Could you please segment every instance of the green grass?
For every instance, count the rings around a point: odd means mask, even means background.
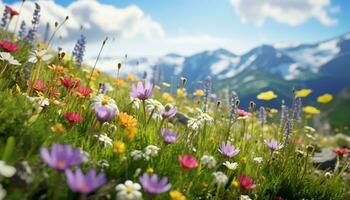
[[[108,178],[108,183],[94,193],[90,194],[87,198],[94,199],[100,199],[107,194],[115,196],[115,185],[130,180],[138,182],[138,176],[134,176],[136,169],[141,168],[141,174],[151,167],[158,176],[167,176],[172,186],[172,190],[179,190],[189,199],[238,199],[241,194],[247,194],[253,199],[274,199],[277,195],[287,199],[337,199],[341,200],[350,198],[348,183],[344,181],[340,173],[336,173],[330,178],[326,178],[323,171],[318,173],[309,160],[311,153],[307,153],[306,146],[318,142],[307,138],[302,124],[295,124],[290,143],[286,143],[280,151],[272,153],[262,141],[266,138],[274,138],[282,143],[284,136],[279,129],[279,120],[277,114],[271,114],[268,118],[268,122],[263,129],[257,121],[256,114],[248,119],[236,120],[228,133],[228,125],[229,109],[226,104],[219,108],[215,108],[215,102],[210,102],[210,114],[214,118],[214,122],[194,131],[195,137],[187,141],[188,136],[191,132],[189,128],[181,124],[173,124],[167,121],[162,125],[178,132],[180,136],[176,143],[165,145],[159,133],[160,121],[151,120],[146,129],[141,105],[139,109],[129,107],[130,101],[129,97],[130,85],[137,82],[126,80],[124,85],[116,87],[112,78],[105,75],[96,76],[92,83],[96,86],[102,82],[108,82],[113,85],[114,91],[107,94],[116,101],[120,110],[134,116],[138,122],[138,131],[134,139],[129,140],[124,136],[125,131],[116,116],[106,124],[102,124],[96,119],[94,111],[90,109],[91,99],[75,96],[60,84],[59,80],[63,75],[54,75],[53,71],[48,69],[48,64],[43,64],[38,78],[47,83],[51,80],[56,80],[53,85],[59,89],[62,95],[50,99],[50,105],[43,109],[33,108],[30,102],[26,99],[27,84],[22,70],[23,66],[16,68],[9,68],[0,79],[0,144],[0,150],[8,164],[14,165],[27,160],[35,176],[34,180],[29,183],[20,182],[14,178],[2,178],[1,183],[8,193],[8,199],[76,199],[80,196],[72,192],[67,186],[63,172],[51,169],[42,161],[39,155],[39,147],[49,147],[54,143],[69,144],[80,148],[89,153],[89,162],[79,165],[85,171],[94,166],[99,171],[104,171]],[[191,154],[199,160],[204,155],[213,155],[217,161],[217,165],[212,169],[201,166],[195,169],[184,171],[178,161],[178,157],[184,154]],[[143,160],[135,161],[130,157],[130,152],[136,149],[141,150],[151,144],[161,148],[158,156],[152,158],[148,161]],[[105,132],[113,141],[120,140],[126,144],[126,151],[119,154],[113,153],[113,147],[104,147],[93,135]],[[173,103],[178,107],[179,111],[192,117],[196,115],[189,108],[203,107],[197,101],[189,98],[179,97]],[[253,191],[243,191],[238,188],[231,186],[231,182],[237,179],[241,173],[252,177],[257,186]],[[64,66],[71,69],[65,75],[73,75],[81,79],[83,86],[87,83],[86,78],[89,74],[75,67],[70,60],[60,62],[56,57],[51,62],[55,64]],[[229,159],[222,156],[218,150],[220,144],[228,138],[231,140],[233,145],[240,148],[240,153],[236,156]],[[214,182],[212,172],[223,171],[230,179],[225,186],[218,188]],[[66,121],[63,114],[70,111],[78,112],[84,116],[84,121],[73,125]],[[22,63],[26,63],[29,51],[25,44],[21,44],[21,50],[13,55]],[[239,167],[235,170],[231,171],[221,164],[225,161],[237,162]],[[61,133],[53,132],[52,126],[60,122],[65,127],[65,131]],[[168,102],[161,98],[162,90],[156,90],[152,96],[164,104]],[[169,192],[153,196],[152,199],[169,199]],[[6,144],[9,137],[13,137],[15,141],[14,148],[7,148]],[[97,163],[103,159],[109,163],[109,167],[103,169]],[[263,162],[259,164],[252,159],[256,157],[263,157]],[[243,137],[243,133],[250,133],[252,137],[248,140]],[[304,151],[304,156],[298,156],[297,150]],[[60,105],[54,105],[54,100],[60,101]],[[151,198],[143,192],[144,199]],[[249,85],[242,85],[245,89],[249,90]],[[33,92],[32,96],[41,95]],[[38,66],[32,65],[32,70]],[[16,83],[21,90],[16,89]],[[5,66],[2,61],[0,67]],[[43,96],[48,96],[44,91]],[[113,124],[117,129],[112,128]]]

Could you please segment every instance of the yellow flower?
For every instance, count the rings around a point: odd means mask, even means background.
[[[62,74],[68,71],[68,69],[62,66],[51,64],[53,65],[48,66],[50,69],[59,74]]]
[[[113,82],[115,83],[117,87],[122,87],[124,85],[125,81],[121,79],[117,79]]]
[[[195,96],[200,97],[204,96],[204,91],[200,89],[198,89],[192,94]]]
[[[271,110],[270,108],[270,113],[274,114],[279,112],[278,111],[278,110],[273,108]]]
[[[331,94],[325,93],[327,94],[322,95],[317,98],[317,102],[326,104],[327,103],[331,102],[333,100],[333,96]]]
[[[244,164],[245,163],[247,162],[247,158],[243,156],[242,158],[241,156],[240,162]]]
[[[95,77],[96,77],[100,76],[101,72],[99,70],[95,69],[94,70],[92,73],[92,76]]]
[[[234,189],[235,188],[239,187],[239,182],[237,180],[233,180],[231,183],[231,185]]]
[[[127,80],[131,81],[135,81],[136,80],[136,76],[134,74],[130,73],[127,75]]]
[[[58,123],[57,123],[51,127],[51,131],[55,133],[61,133],[66,132],[66,130],[64,126],[62,125],[64,124]]]
[[[177,96],[180,97],[184,97],[188,94],[186,94],[186,89],[184,88],[178,88],[177,91]]]
[[[171,85],[168,83],[164,82],[162,83],[163,87],[169,88]]]
[[[166,93],[163,93],[162,97],[165,101],[172,102],[174,101],[174,99],[170,94],[165,92]]]
[[[125,132],[125,135],[128,140],[130,140],[134,139],[135,136],[137,132],[137,128],[135,127],[129,127],[131,128],[127,128]]]
[[[126,128],[130,128],[138,126],[137,125],[137,119],[134,117],[124,112],[121,112],[118,116],[118,118],[120,125]]]
[[[319,110],[316,108],[312,106],[305,106],[307,107],[303,107],[303,111],[308,114],[313,115],[320,114],[320,110]]]
[[[150,168],[146,168],[148,169],[146,170],[148,174],[153,174],[154,173],[154,169],[152,167],[148,167]]]
[[[180,191],[174,190],[173,191],[169,191],[171,192],[169,193],[171,198],[171,200],[186,200],[186,198]]]
[[[267,101],[271,100],[278,97],[277,96],[273,91],[265,91],[267,92],[263,92],[258,95],[257,94],[257,99],[261,100],[265,100]]]
[[[299,97],[307,97],[311,92],[312,94],[312,90],[310,89],[303,89],[295,91],[295,95]]]
[[[118,140],[114,142],[114,146],[113,151],[114,152],[118,154],[121,154],[125,152],[126,148],[126,147],[125,143],[119,140]]]

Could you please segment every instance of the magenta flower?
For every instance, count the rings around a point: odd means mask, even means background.
[[[145,83],[145,87],[142,82],[138,82],[137,86],[136,86],[133,84],[131,89],[130,96],[134,98],[140,99],[141,100],[145,100],[151,97],[153,90],[153,85],[149,83]]]
[[[105,107],[107,106],[97,106],[93,109],[95,109],[96,116],[98,120],[102,123],[106,122],[113,118],[117,113],[117,110],[113,108]]]
[[[226,143],[222,142],[222,143],[219,149],[219,152],[226,157],[233,157],[239,153],[240,151],[240,149],[239,148],[235,148],[234,145],[233,147],[229,141]]]
[[[162,136],[165,143],[168,144],[174,143],[177,139],[178,138],[178,134],[174,131],[170,129],[161,129],[161,131],[160,131]]]
[[[238,179],[239,179],[240,187],[244,190],[251,190],[255,188],[256,186],[256,185],[253,181],[253,179],[248,176],[242,175],[240,175]]]
[[[194,156],[190,155],[182,155],[181,157],[180,155],[178,159],[183,169],[190,169],[197,168],[198,166],[198,162]]]
[[[272,139],[273,140],[264,139],[264,143],[273,151],[277,151],[281,149],[282,147],[283,149],[283,145],[278,143],[276,140]]]
[[[88,193],[89,193],[95,190],[101,186],[106,183],[106,178],[104,173],[101,173],[97,175],[95,169],[90,169],[88,173],[85,176],[82,172],[80,168],[77,168],[74,173],[70,170],[66,170],[65,172],[68,186],[73,192]]]
[[[64,170],[77,165],[81,163],[84,157],[84,156],[79,148],[75,149],[73,149],[71,145],[67,144],[65,145],[57,144],[53,144],[52,147],[51,152],[46,148],[41,147],[40,151],[40,155],[43,160],[52,168],[59,170]]]
[[[171,184],[168,183],[168,178],[166,177],[164,177],[160,180],[158,180],[158,178],[157,174],[155,174],[149,175],[146,171],[139,179],[140,182],[142,186],[145,191],[151,194],[159,194],[165,192],[166,192],[171,188]]]
[[[172,106],[167,105],[165,108],[165,110],[162,114],[162,116],[164,119],[167,118],[171,118],[175,116],[177,112],[177,108]]]

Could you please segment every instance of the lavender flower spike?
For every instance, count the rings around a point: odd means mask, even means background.
[[[4,10],[3,16],[1,20],[1,27],[3,27],[3,28],[7,26],[9,18],[10,17],[8,9],[5,7]]]
[[[140,99],[141,100],[145,100],[151,97],[153,90],[153,85],[149,83],[145,83],[145,87],[142,82],[138,82],[137,86],[136,87],[133,83],[132,88],[130,94],[131,97]]]
[[[206,113],[208,108],[209,99],[212,87],[212,80],[210,76],[209,76],[205,79],[204,83],[205,89],[204,104],[204,107],[203,112]]]
[[[80,67],[82,66],[83,59],[85,51],[86,41],[86,39],[84,35],[81,35],[79,40],[77,42],[74,48],[72,55],[73,58],[75,58],[76,65]]]
[[[25,36],[27,31],[26,23],[23,21],[22,20],[20,27],[20,31],[19,29],[18,35],[21,40],[24,39]]]
[[[168,178],[166,177],[164,177],[160,180],[158,180],[158,178],[157,174],[155,174],[149,175],[146,171],[139,179],[140,182],[145,191],[151,194],[158,194],[169,191],[171,187],[171,186],[168,182]]]
[[[277,151],[281,149],[282,147],[283,149],[283,145],[278,143],[276,140],[272,139],[273,140],[264,139],[264,143],[273,151]]]
[[[293,112],[293,116],[295,120],[301,121],[301,116],[302,106],[302,102],[301,97],[295,97]]]
[[[41,9],[39,5],[40,4],[35,3],[35,9],[33,15],[32,24],[32,28],[29,30],[26,41],[30,44],[32,48],[34,47],[36,32],[37,34],[37,29],[39,24],[40,18],[40,13]]]
[[[260,107],[259,112],[259,120],[263,126],[266,122],[266,111],[264,107]]]
[[[89,171],[86,175],[83,174],[80,168],[77,168],[74,174],[71,170],[67,170],[65,171],[68,187],[74,192],[84,193],[88,193],[92,192],[101,186],[106,183],[106,177],[104,173],[96,174],[96,170],[92,168]]]
[[[219,149],[219,152],[226,157],[233,157],[239,153],[241,149],[233,147],[229,141],[227,143],[223,142],[222,143]]]
[[[52,168],[59,170],[64,170],[77,165],[81,163],[84,157],[84,156],[79,148],[75,149],[73,149],[71,145],[67,144],[65,145],[57,144],[53,144],[50,153],[47,148],[41,148],[40,151],[41,158]]]

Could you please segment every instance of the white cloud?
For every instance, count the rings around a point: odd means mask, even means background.
[[[331,14],[338,11],[339,7],[335,7],[331,5],[331,0],[231,0],[231,4],[234,8],[236,13],[241,19],[243,23],[252,22],[257,25],[260,26],[264,24],[267,18],[270,18],[280,23],[283,23],[294,26],[299,25],[303,23],[312,18],[317,20],[324,25],[329,26],[337,24],[337,20],[331,17]]]
[[[134,5],[131,5],[125,8],[117,8],[111,5],[103,4],[95,0],[79,0],[71,3],[67,8],[55,3],[53,0],[38,0],[36,1],[41,7],[41,12],[40,29],[42,32],[48,21],[52,26],[56,22],[62,22],[67,15],[69,19],[59,32],[59,36],[65,41],[75,40],[81,32],[86,35],[90,42],[101,41],[107,36],[112,37],[116,37],[126,39],[138,37],[151,38],[156,38],[163,37],[165,33],[161,25],[143,12],[140,8]],[[28,25],[30,22],[34,8],[34,2],[26,2],[21,13],[21,20],[24,20]],[[21,3],[17,3],[11,6],[19,10]],[[83,26],[83,30],[79,31],[81,26]],[[2,10],[4,5],[1,5]],[[12,30],[14,23],[12,24]]]
[[[255,42],[250,40],[246,41],[227,38],[219,38],[204,34],[189,34],[184,32],[180,32],[175,36],[171,36],[167,34],[160,23],[144,12],[137,5],[131,5],[124,8],[118,8],[112,5],[105,4],[95,0],[78,0],[73,2],[66,7],[61,6],[52,0],[36,0],[41,7],[41,15],[39,33],[43,34],[47,21],[52,25],[56,22],[62,22],[67,15],[69,19],[56,36],[62,36],[62,40],[56,39],[53,45],[58,45],[63,48],[66,52],[71,52],[75,42],[81,33],[87,37],[87,46],[86,57],[93,57],[97,55],[102,42],[107,35],[109,39],[102,56],[117,57],[121,57],[127,53],[129,57],[150,56],[158,56],[173,52],[186,55],[209,49],[222,48],[233,50],[237,53],[241,53],[254,46]],[[26,1],[21,13],[20,20],[24,20],[30,26],[34,7],[33,1]],[[19,11],[20,6],[20,2],[10,5]],[[5,4],[0,1],[0,13]],[[12,22],[9,30],[14,30],[14,22]],[[79,30],[82,25],[84,30]],[[16,21],[15,17],[12,21]]]

